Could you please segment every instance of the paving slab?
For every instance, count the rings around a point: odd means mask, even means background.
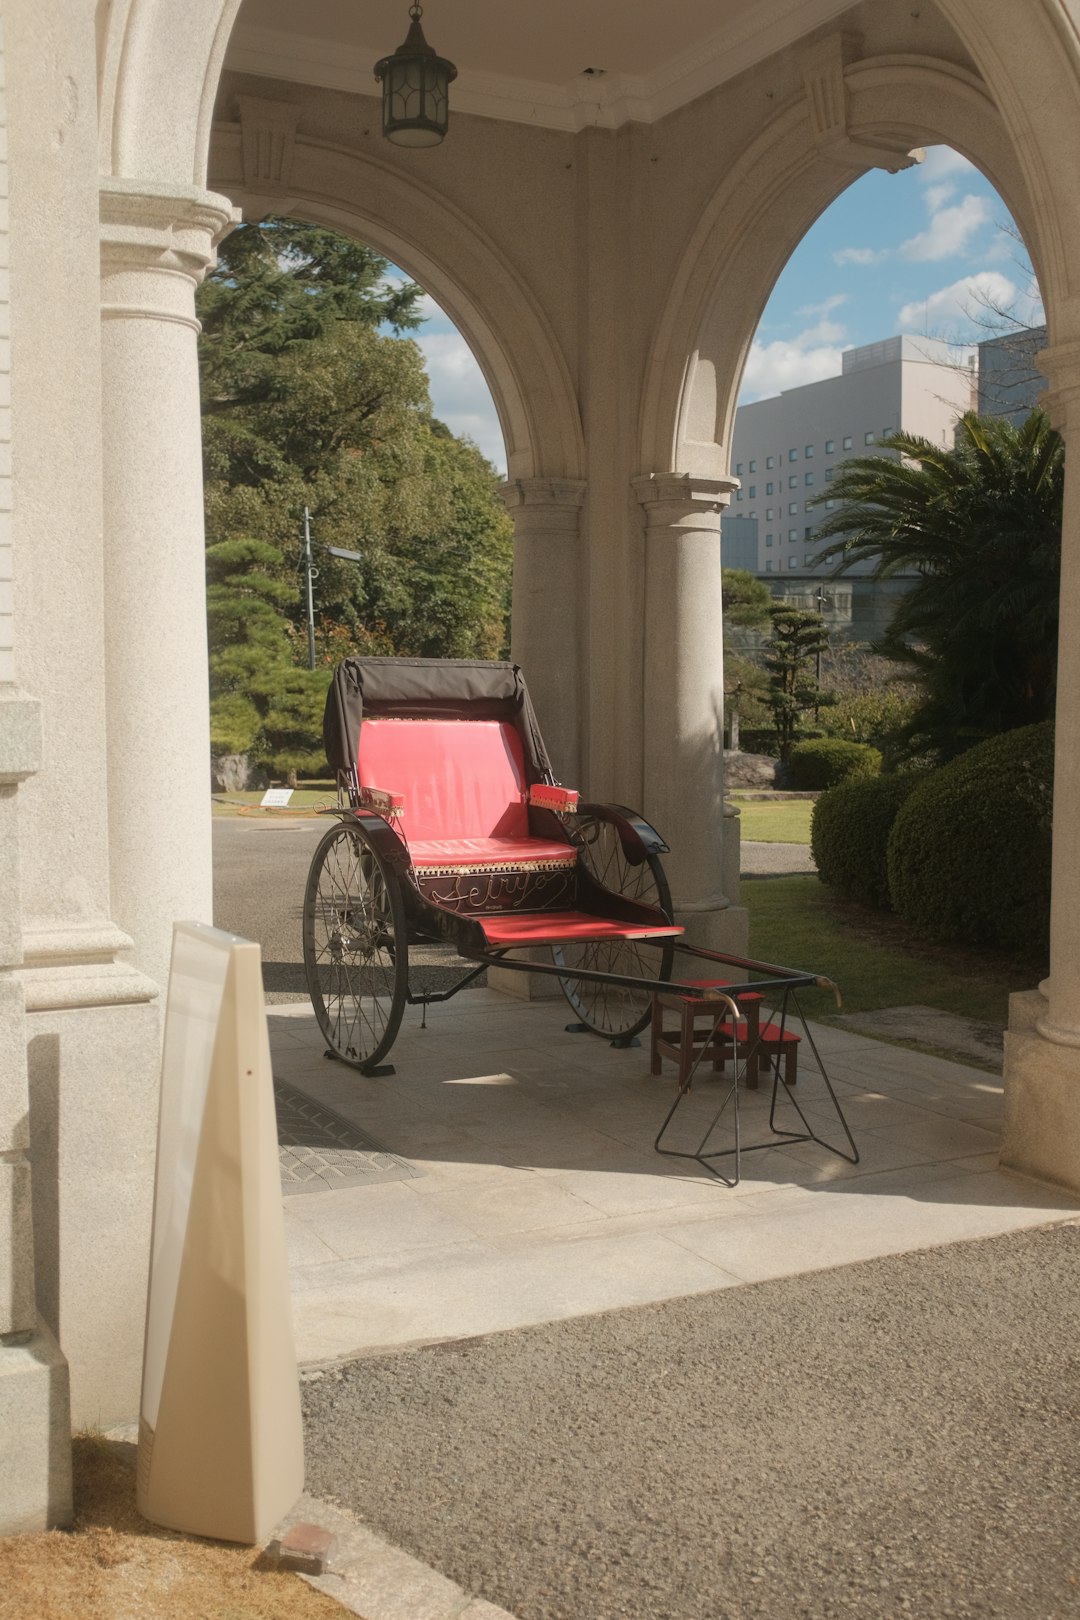
[[[815,1143],[784,1142],[743,1156],[743,1180],[730,1190],[690,1162],[655,1155],[652,1142],[674,1096],[673,1069],[651,1076],[647,1047],[618,1051],[598,1040],[566,1033],[567,1010],[557,1003],[516,1003],[494,991],[478,990],[450,1007],[406,1012],[389,1076],[371,1079],[323,1057],[324,1046],[307,1003],[270,1008],[273,1053],[291,1085],[351,1121],[385,1152],[399,1155],[424,1173],[415,1178],[289,1197],[285,1201],[299,1359],[313,1363],[507,1330],[666,1299],[1024,1228],[1080,1211],[1080,1202],[996,1168],[1001,1081],[985,1072],[828,1026],[813,1029],[861,1152],[859,1164],[848,1163]],[[729,1084],[709,1077],[697,1086],[675,1123],[691,1146]],[[823,1087],[802,1061],[796,1096],[816,1130],[843,1145]],[[742,1093],[744,1141],[763,1139],[770,1089]]]

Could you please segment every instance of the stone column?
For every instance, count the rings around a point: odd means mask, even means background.
[[[197,189],[106,179],[101,190],[105,589],[110,873],[113,917],[134,940],[135,964],[162,985],[167,977],[172,925],[180,917],[209,921],[212,913],[207,650],[200,424],[194,292],[213,259],[215,243],[240,217],[226,198]]]
[[[1009,1028],[1005,1044],[1005,1101],[1001,1163],[1026,1173],[1080,1191],[1080,341],[1054,344],[1038,358],[1052,385],[1044,403],[1072,451],[1066,461],[1062,540],[1055,757],[1050,974],[1038,990],[1011,996]]]
[[[672,849],[665,861],[677,917],[693,942],[739,954],[746,950],[746,914],[724,890],[724,831],[737,826],[737,818],[723,816],[723,661],[720,517],[737,482],[731,479],[698,478],[688,474],[658,474],[636,478],[632,485],[645,514],[645,596],[643,738],[643,811]]]
[[[580,786],[581,759],[580,735],[581,713],[580,679],[582,602],[580,524],[586,486],[581,480],[535,478],[510,481],[500,491],[515,526],[511,644],[513,657],[523,669],[557,778],[568,786]]]

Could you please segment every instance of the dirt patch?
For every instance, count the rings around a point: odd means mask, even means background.
[[[0,1539],[0,1620],[143,1620],[149,1616],[166,1620],[338,1620],[348,1612],[294,1574],[266,1567],[262,1550],[184,1536],[149,1524],[135,1508],[135,1449],[92,1437],[79,1437],[74,1444],[74,1529]]]

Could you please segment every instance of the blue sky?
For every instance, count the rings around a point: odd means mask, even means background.
[[[929,148],[925,162],[896,176],[873,170],[842,194],[810,230],[781,274],[766,308],[750,354],[740,400],[747,402],[840,372],[843,349],[906,332],[965,343],[986,335],[986,303],[1014,309],[1021,324],[1037,324],[1043,317],[1020,242],[1008,233],[1011,222],[1002,200],[976,168],[949,148]],[[415,336],[425,354],[435,412],[453,431],[470,436],[501,471],[505,469],[502,440],[490,394],[467,345],[432,299],[424,299],[425,323]]]

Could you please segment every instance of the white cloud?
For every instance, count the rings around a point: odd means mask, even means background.
[[[925,195],[926,203],[932,215],[940,209],[955,195],[956,187],[953,182],[946,181],[928,186]]]
[[[777,394],[784,390],[838,375],[841,370],[841,357],[845,328],[824,318],[791,340],[775,340],[768,343],[753,341],[744,374],[739,403],[746,403]]]
[[[849,300],[850,295],[846,293],[836,293],[817,304],[803,306],[796,310],[796,314],[803,316],[826,316]]]
[[[835,264],[839,267],[849,264],[860,266],[872,266],[882,262],[888,255],[888,249],[875,250],[870,248],[862,248],[848,247],[833,252],[832,257]]]
[[[920,180],[929,185],[940,181],[950,175],[975,172],[975,166],[958,152],[946,146],[934,146],[926,149],[926,156],[917,169]]]
[[[933,198],[941,188],[932,186],[926,195],[931,212],[929,227],[901,244],[901,254],[910,261],[931,262],[964,253],[974,233],[991,220],[991,203],[986,197],[968,194],[958,203],[944,207],[934,207]]]
[[[898,317],[900,328],[928,332],[951,331],[958,323],[968,329],[986,319],[988,311],[1019,308],[1021,319],[1026,322],[1029,310],[1020,290],[1010,278],[995,270],[983,270],[962,278],[920,300],[907,303],[900,309]]]
[[[422,352],[429,380],[434,414],[456,434],[470,436],[485,456],[504,472],[506,467],[505,447],[494,404],[483,373],[463,337],[453,328],[445,329],[449,324],[426,294],[424,304],[430,304],[432,316],[438,315],[443,331],[423,329],[411,334]]]

